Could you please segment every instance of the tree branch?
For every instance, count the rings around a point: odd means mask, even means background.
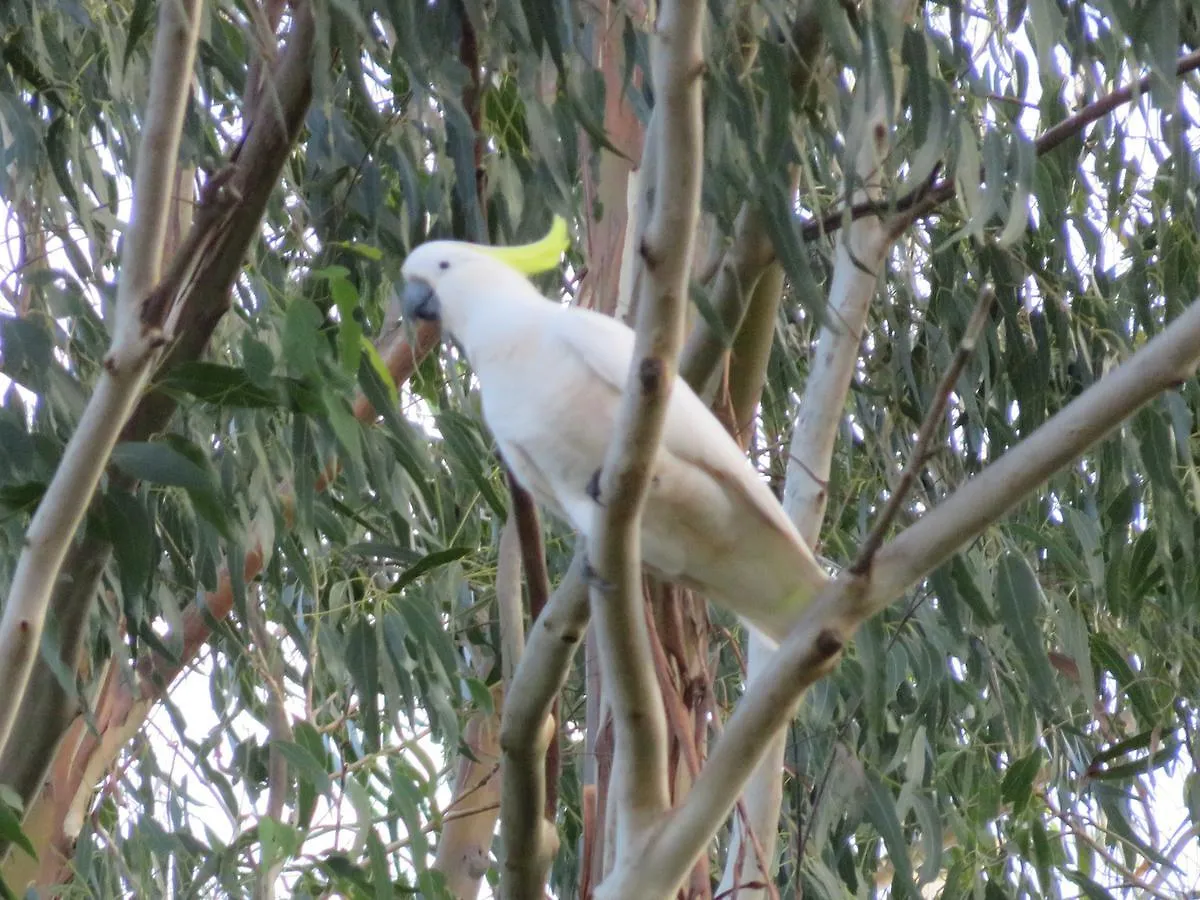
[[[505,698],[505,684],[497,681],[490,688],[493,708],[490,714],[481,709],[472,716],[463,730],[462,741],[471,751],[471,758],[464,754],[460,758],[455,783],[454,797],[444,816],[433,868],[445,874],[447,891],[458,900],[474,900],[489,867],[489,855],[500,806],[501,788],[497,770],[500,755],[499,740],[499,719]],[[472,797],[469,808],[456,808],[468,797]]]
[[[760,211],[746,202],[735,220],[732,242],[721,261],[712,293],[713,311],[727,335],[736,335],[757,282],[775,258],[774,246],[768,234]],[[696,323],[686,341],[680,357],[679,374],[702,396],[706,396],[706,385],[715,372],[727,347],[723,338],[702,317]]]
[[[767,370],[774,341],[785,279],[782,265],[776,261],[770,265],[757,282],[748,307],[730,352],[728,387],[734,425],[734,437],[743,448],[749,448],[755,420],[766,382]]]
[[[642,608],[640,522],[674,381],[682,334],[693,243],[698,220],[702,163],[701,83],[704,69],[701,42],[704,5],[696,0],[676,0],[661,6],[654,38],[652,70],[657,97],[651,130],[657,130],[658,164],[652,206],[638,250],[641,279],[634,361],[600,481],[602,499],[588,550],[593,575],[591,600],[607,691],[612,701],[616,739],[615,791],[619,799],[618,856],[633,845],[637,835],[668,809],[666,730]]]
[[[911,486],[922,470],[932,450],[932,442],[949,400],[949,396],[977,342],[979,335],[987,322],[995,296],[994,288],[990,284],[983,287],[956,352],[949,366],[935,389],[931,405],[920,427],[912,454],[877,520],[861,546],[850,570],[857,574],[866,574],[870,570],[876,553],[883,542],[883,538],[905,502]]]
[[[760,206],[747,201],[741,207],[735,221],[732,243],[721,259],[712,295],[713,310],[727,335],[737,335],[755,287],[777,256],[769,236]],[[796,12],[786,37],[794,54],[790,67],[790,85],[793,102],[807,91],[817,68],[816,61],[823,46],[822,32],[815,2],[806,0]],[[715,371],[726,348],[725,342],[704,319],[699,319],[688,337],[680,361],[680,375],[702,396],[706,396],[705,386]],[[789,181],[789,191],[794,195],[798,187],[799,169],[794,165]],[[764,132],[769,128],[772,110],[768,109]]]
[[[843,418],[846,398],[859,356],[862,337],[889,244],[878,217],[866,217],[853,223],[839,238],[826,313],[793,429],[782,505],[806,543],[817,546],[826,506],[827,488],[838,427]],[[747,823],[734,819],[736,855],[731,849],[721,885],[727,889],[744,880],[769,883],[774,873],[751,870],[743,879],[736,869],[737,859],[746,855],[740,846],[747,831],[761,838],[767,859],[773,858],[782,793],[781,775],[786,742],[782,731],[773,738],[746,788]],[[891,98],[881,78],[871,77],[859,83],[853,100],[855,135],[847,144],[859,148],[852,165],[856,196],[877,200],[882,195],[881,166],[888,149]],[[748,679],[750,686],[766,668],[775,652],[770,644],[753,635],[749,644]],[[762,891],[747,891],[750,900],[762,896]]]
[[[545,557],[540,517],[533,496],[521,486],[509,472],[507,476],[513,503],[513,514],[520,541],[521,557],[530,597],[530,620],[535,622],[547,604],[550,593],[548,572]]]
[[[515,672],[503,714],[500,736],[502,756],[501,826],[506,850],[501,886],[506,900],[541,900],[548,871],[558,844],[557,833],[545,814],[546,782],[545,759],[548,746],[555,733],[555,724],[550,718],[550,710],[569,674],[570,664],[589,620],[588,594],[584,576],[587,558],[581,541],[573,562],[543,611],[531,628],[526,649]]]
[[[146,321],[141,310],[160,274],[174,174],[198,35],[202,0],[180,0],[161,4],[148,98],[134,182],[133,208],[123,256],[112,333],[112,343],[96,388],[67,446],[58,469],[31,522],[0,623],[0,679],[10,700],[0,705],[0,751],[6,745],[40,643],[53,588],[69,546],[95,492],[120,433],[144,387],[152,365],[164,341],[160,321]]]
[[[640,844],[640,854],[619,869],[605,886],[604,898],[665,895],[709,843],[732,808],[741,785],[761,755],[764,739],[786,726],[806,688],[829,672],[855,629],[1023,499],[1028,492],[1094,444],[1159,393],[1190,377],[1200,359],[1200,302],[1196,302],[1122,365],[1099,381],[946,501],[881,549],[869,574],[859,576],[846,571],[819,595],[737,707],[691,793],[664,824]]]
[[[889,224],[889,230],[897,229],[901,231],[914,221],[923,217],[954,196],[956,189],[956,179],[950,175],[931,185],[922,186],[894,202],[871,200],[854,204],[801,224],[800,231],[804,240],[815,240],[865,216],[896,213],[895,221]],[[1153,75],[1145,75],[1134,85],[1126,85],[1086,105],[1075,113],[1050,128],[1036,139],[1035,148],[1038,156],[1046,154],[1091,124],[1150,88]],[[1200,68],[1200,49],[1179,58],[1175,71],[1178,78]]]
[[[230,302],[229,292],[250,243],[257,236],[259,221],[308,108],[311,94],[310,60],[315,32],[309,4],[296,3],[286,49],[270,76],[272,92],[259,106],[270,105],[270,115],[260,109],[249,113],[248,135],[225,169],[209,180],[191,231],[167,273],[141,310],[141,317],[160,322],[170,300],[177,298],[173,341],[159,371],[199,357]],[[67,808],[76,805],[76,795],[91,790],[95,773],[101,772],[140,724],[152,703],[183,668],[152,655],[137,665],[144,680],[136,699],[121,679],[108,679],[96,707],[113,711],[101,737],[69,738],[59,746],[58,754],[70,753],[73,757],[67,769],[75,787],[58,786],[52,796],[44,790],[36,801],[39,809],[51,803],[56,809],[52,817],[38,811],[39,822],[50,821],[61,830]],[[220,588],[199,604],[189,605],[184,614],[184,665],[211,634],[211,622],[227,614],[232,603],[227,570]],[[120,435],[120,440],[142,440],[165,427],[175,409],[175,401],[167,395],[154,391],[144,394]],[[82,589],[69,578],[106,563],[111,548],[105,541],[74,544],[55,586],[55,595],[77,595]],[[414,367],[416,353],[397,340],[386,359],[397,381],[402,381],[405,362]],[[256,576],[263,562],[262,548],[252,547],[243,563],[247,580]],[[28,784],[36,791],[52,758],[49,750],[38,773],[30,773]],[[56,747],[60,733],[46,736],[45,746]],[[82,719],[74,719],[69,735],[82,731]],[[356,412],[369,415],[370,405],[356,404]],[[117,483],[129,483],[120,473],[109,473]],[[50,839],[34,841],[39,846],[48,846]]]
[[[500,532],[495,584],[499,630],[499,648],[501,663],[501,679],[507,688],[511,683],[514,672],[524,651],[525,643],[525,630],[521,583],[523,566],[521,557],[522,549],[514,505]]]
[[[872,568],[870,597],[872,612],[884,606],[1015,506],[1031,490],[1097,442],[1157,394],[1178,385],[1191,376],[1200,357],[1200,302],[1194,302],[1163,331],[1154,337],[1123,364],[1105,376],[1011,450],[956,491],[949,498],[881,549]]]
[[[511,515],[519,538],[519,549],[529,596],[529,622],[536,623],[549,602],[550,587],[540,515],[532,495],[522,487],[509,471],[508,478],[513,507]],[[556,727],[555,733],[546,749],[544,764],[546,789],[544,805],[546,818],[552,822],[556,814],[561,763],[560,756],[561,739],[556,728],[560,723],[560,698],[555,696],[549,714]],[[518,617],[515,628],[521,631],[523,648],[524,632],[524,618]],[[520,612],[519,593],[516,611]],[[514,658],[512,667],[518,663]]]

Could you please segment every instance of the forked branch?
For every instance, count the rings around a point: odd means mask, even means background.
[[[542,900],[548,871],[558,844],[554,826],[545,816],[546,781],[545,754],[556,726],[549,714],[569,674],[571,662],[588,623],[588,595],[584,575],[587,560],[581,544],[570,567],[541,614],[532,626],[503,710],[500,738],[502,755],[501,824],[506,852],[501,888],[506,900]]]
[[[0,752],[7,743],[40,643],[52,591],[68,549],[90,503],[122,429],[143,390],[152,367],[164,343],[163,318],[147,321],[143,309],[159,279],[179,143],[188,100],[203,0],[176,0],[160,4],[148,99],[134,180],[132,217],[125,239],[117,298],[112,323],[112,343],[104,361],[104,369],[53,478],[31,522],[0,623],[0,680],[7,696],[0,704]]]
[[[616,760],[613,789],[620,812],[617,828],[617,857],[635,847],[639,834],[665,814],[669,806],[665,723],[642,606],[640,520],[677,370],[694,238],[699,217],[703,143],[701,89],[704,70],[701,41],[705,5],[697,0],[672,0],[661,5],[653,41],[652,70],[656,99],[651,129],[657,143],[645,151],[659,159],[653,183],[641,185],[654,193],[637,252],[637,332],[632,369],[600,479],[601,500],[588,551],[592,577],[591,598],[606,689],[614,714]]]

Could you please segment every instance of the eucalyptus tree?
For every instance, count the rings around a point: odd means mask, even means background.
[[[1197,885],[1200,782],[1193,772],[1200,675],[1194,441],[1200,340],[1196,192],[1196,16],[1188,2],[873,3],[524,3],[202,0],[48,3],[15,0],[0,9],[0,187],[6,218],[0,305],[0,832],[5,890],[85,895],[422,896],[739,896],[1178,896]],[[546,295],[622,317],[638,328],[642,371],[681,372],[739,441],[834,579],[780,648],[763,645],[698,596],[640,574],[634,534],[669,378],[630,393],[597,489],[604,503],[590,545],[540,513],[510,478],[483,425],[471,367],[428,326],[398,325],[390,299],[406,252],[429,237],[513,245],[538,238],[558,213],[575,235],[561,269],[535,279]]]

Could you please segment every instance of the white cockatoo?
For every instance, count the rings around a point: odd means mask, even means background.
[[[402,267],[404,315],[409,320],[434,320],[463,350],[479,380],[484,417],[508,466],[522,486],[544,507],[586,536],[593,531],[599,468],[605,459],[632,359],[635,332],[611,317],[547,300],[524,275],[556,266],[566,240],[565,224],[557,222],[549,238],[521,248],[497,248],[443,240],[428,242],[411,251]],[[770,639],[780,642],[828,578],[766,484],[716,417],[683,380],[676,378],[642,521],[643,563],[665,578],[694,589],[737,614]]]

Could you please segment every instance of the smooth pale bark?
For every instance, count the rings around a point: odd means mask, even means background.
[[[652,47],[653,80],[657,88],[648,152],[658,154],[659,162],[653,183],[654,197],[637,250],[638,264],[637,334],[630,376],[600,480],[603,502],[597,505],[596,524],[587,552],[593,572],[591,597],[606,691],[613,709],[616,757],[612,790],[618,799],[617,860],[637,847],[641,835],[669,809],[665,722],[644,615],[641,585],[640,520],[651,476],[650,464],[660,444],[681,346],[693,244],[699,217],[703,138],[701,94],[703,70],[702,35],[705,6],[695,0],[675,0],[660,7]]]
[[[7,744],[40,643],[54,586],[68,550],[89,505],[124,426],[139,399],[173,323],[161,316],[147,316],[147,302],[160,277],[182,126],[187,106],[203,0],[179,0],[160,5],[147,104],[134,179],[131,221],[125,237],[117,297],[111,324],[112,342],[103,364],[103,371],[52,480],[31,521],[0,622],[0,684],[4,685],[8,700],[0,705],[0,752]]]

